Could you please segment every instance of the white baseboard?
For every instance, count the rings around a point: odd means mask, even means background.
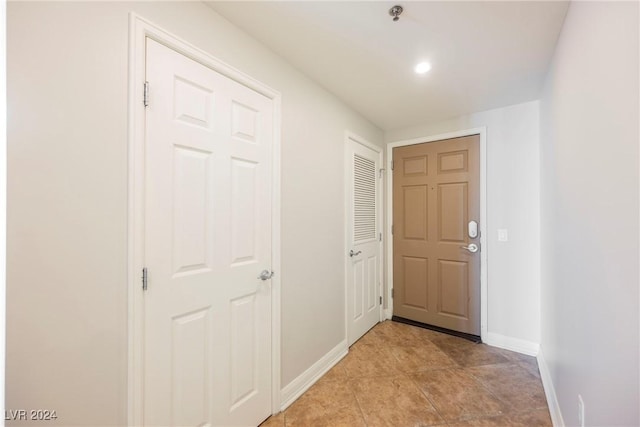
[[[483,342],[488,345],[524,354],[532,356],[536,356],[539,351],[539,344],[534,342],[527,341],[490,332],[488,332]]]
[[[388,308],[383,310],[384,319],[388,320],[392,319],[392,309],[390,308]]]
[[[552,421],[554,427],[565,427],[565,424],[562,415],[553,383],[549,370],[543,355],[541,347],[538,352],[537,359],[543,385]]]
[[[324,356],[304,372],[284,387],[281,392],[281,411],[283,411],[289,406],[306,391],[346,355],[348,352],[347,340],[344,340],[331,350]]]

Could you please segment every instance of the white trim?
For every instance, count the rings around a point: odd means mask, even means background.
[[[280,410],[283,411],[288,407],[315,383],[343,358],[349,353],[346,339],[341,342],[305,371],[282,389],[282,404]]]
[[[551,417],[552,423],[554,427],[564,427],[565,425],[558,400],[549,369],[543,354],[542,348],[540,348],[537,357],[538,365],[544,390],[546,397]]]
[[[272,279],[272,380],[272,414],[279,413],[281,404],[281,280],[282,276],[281,261],[281,139],[282,117],[281,95],[275,91],[273,95],[274,121],[272,155],[272,271],[277,272]]]
[[[344,174],[344,184],[343,188],[345,205],[344,223],[345,225],[344,248],[344,253],[348,254],[351,248],[350,245],[349,215],[351,215],[350,206],[351,201],[350,198],[351,193],[349,186],[351,180],[348,174],[349,169],[348,164],[351,160],[348,155],[350,143],[357,143],[370,149],[378,154],[378,165],[383,169],[383,148],[370,142],[349,130],[345,131],[344,162],[343,168]],[[348,284],[349,264],[345,254],[344,269],[345,323],[345,339],[349,342],[349,326],[348,309],[347,305],[348,301]],[[383,233],[383,216],[384,212],[383,205],[384,198],[383,195],[384,187],[381,177],[380,180],[376,203],[377,203],[377,222],[376,226],[379,233]],[[379,241],[378,249],[379,253],[378,274],[380,280],[377,297],[383,296],[384,283],[383,272],[384,247],[382,241]],[[385,314],[381,304],[379,307],[379,322],[385,319]]]
[[[539,352],[539,344],[534,342],[524,340],[503,335],[491,332],[486,333],[486,339],[483,339],[483,342],[491,346],[500,348],[532,356],[537,356]]]
[[[143,415],[143,393],[142,389],[143,381],[142,371],[143,357],[142,335],[143,325],[142,312],[143,304],[141,290],[135,288],[139,285],[138,276],[142,268],[143,252],[143,231],[141,225],[144,219],[142,199],[143,189],[143,145],[136,142],[144,140],[144,111],[140,101],[144,78],[144,66],[145,59],[144,48],[144,42],[139,40],[141,31],[137,17],[132,13],[129,20],[129,28],[128,125],[128,224],[127,228],[128,238],[128,354],[128,396],[127,407],[128,425],[142,425]]]
[[[381,147],[368,141],[364,138],[352,132],[347,130],[345,133],[345,141],[351,140],[372,150],[380,154],[384,153],[383,152],[383,147]]]
[[[128,154],[128,292],[128,386],[127,413],[128,425],[141,425],[143,418],[142,392],[143,369],[143,300],[139,277],[144,264],[143,237],[144,151],[145,111],[142,103],[143,85],[145,78],[145,41],[147,37],[160,43],[271,99],[274,107],[273,152],[272,227],[272,270],[281,273],[281,209],[280,166],[281,116],[281,97],[280,93],[183,40],[135,14],[130,12],[129,25],[129,54],[128,139],[129,143]],[[280,347],[281,339],[281,274],[275,274],[271,281],[272,296],[272,414],[280,411],[281,351]]]
[[[391,170],[391,166],[393,158],[393,148],[474,135],[480,135],[480,241],[481,249],[480,254],[481,270],[480,274],[481,288],[481,338],[484,342],[487,338],[488,298],[488,278],[487,211],[487,148],[486,127],[480,127],[457,131],[448,133],[392,142],[387,145],[387,170]],[[387,271],[387,309],[385,310],[386,318],[390,319],[393,314],[393,305],[391,295],[391,291],[393,287],[393,237],[391,231],[393,220],[393,173],[387,173],[387,231],[386,235]]]
[[[3,414],[5,409],[6,347],[6,285],[7,233],[7,139],[7,76],[7,33],[6,28],[7,20],[6,0],[0,0],[0,50],[0,127],[3,131],[0,137],[0,383],[2,387],[0,391],[0,409]],[[0,422],[0,426],[4,426],[4,419]]]

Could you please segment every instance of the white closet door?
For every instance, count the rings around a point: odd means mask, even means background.
[[[380,233],[381,229],[380,206],[381,201],[380,178],[381,153],[348,137],[347,142],[347,158],[348,230],[347,279],[347,321],[348,343],[352,344],[380,321],[381,254]]]
[[[273,108],[271,100],[148,38],[146,71],[149,84],[149,104],[146,117],[145,170],[145,264],[148,269],[148,289],[144,294],[144,425],[199,426],[257,425],[271,413],[271,281],[258,279],[260,272],[271,269],[271,157]]]

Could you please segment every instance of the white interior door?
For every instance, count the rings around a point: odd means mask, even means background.
[[[347,296],[347,325],[348,345],[352,344],[380,321],[381,305],[380,297],[381,293],[381,223],[380,212],[381,200],[380,181],[381,150],[359,142],[349,136],[347,140],[347,219],[347,255],[348,259],[346,276]]]
[[[209,426],[257,425],[271,414],[271,281],[258,279],[260,272],[271,268],[271,158],[273,107],[271,100],[151,39],[147,39],[146,70],[149,87],[149,105],[146,110],[145,168],[145,264],[148,269],[148,288],[144,295],[144,425]]]

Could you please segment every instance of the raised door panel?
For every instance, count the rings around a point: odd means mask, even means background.
[[[173,159],[173,186],[171,190],[173,197],[173,274],[193,274],[199,272],[209,271],[212,267],[212,219],[213,221],[211,194],[212,177],[211,170],[212,157],[209,153],[178,146],[174,148]]]
[[[367,312],[370,312],[378,307],[379,302],[377,296],[378,274],[379,261],[377,255],[367,257],[366,285],[366,308]]]
[[[466,262],[446,260],[439,260],[438,265],[438,307],[441,314],[466,320],[469,316],[469,286],[468,265]]]
[[[258,143],[259,111],[235,101],[232,104],[232,137],[247,142],[256,144]]]
[[[460,151],[442,152],[438,153],[438,174],[449,173],[453,173],[468,172],[468,150],[462,150]]]
[[[424,241],[428,239],[427,223],[428,219],[428,189],[427,185],[402,186],[403,198],[403,237],[407,240],[420,240]]]
[[[232,265],[239,263],[256,262],[256,246],[258,238],[258,231],[257,216],[258,204],[256,187],[259,165],[253,162],[239,159],[231,159],[231,219],[232,223],[231,234]]]
[[[249,399],[257,393],[258,375],[258,364],[257,364],[259,328],[255,293],[237,298],[231,301],[231,349],[230,353],[231,359],[231,411],[241,406],[243,402]]]
[[[402,273],[404,288],[404,294],[402,300],[402,304],[413,309],[428,310],[429,295],[428,294],[428,259],[423,258],[403,256],[402,259]]]
[[[365,261],[359,259],[354,262],[352,272],[353,276],[352,283],[352,289],[351,291],[353,296],[352,303],[352,320],[356,321],[363,317],[364,313],[365,283]]]
[[[438,187],[438,229],[439,241],[443,242],[464,243],[466,240],[466,232],[468,213],[467,214],[468,203],[467,196],[468,198],[467,183],[465,182],[441,184]]]
[[[171,372],[171,397],[172,419],[171,426],[209,426],[211,417],[211,406],[210,401],[212,397],[211,382],[211,306],[207,307],[192,312],[175,316],[172,321],[171,356],[172,365]]]
[[[402,166],[402,171],[404,176],[407,177],[424,176],[428,175],[428,156],[424,155],[422,156],[408,157],[403,159]]]
[[[184,76],[174,76],[174,118],[176,121],[206,129],[212,129],[214,124],[214,95],[212,89],[201,85]]]

